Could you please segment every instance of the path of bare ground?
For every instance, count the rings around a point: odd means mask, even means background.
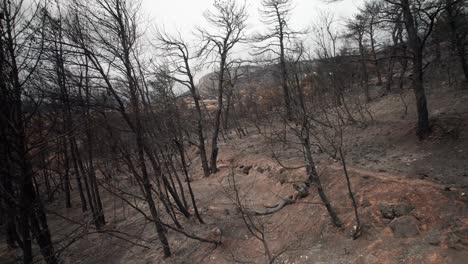
[[[458,138],[437,128],[432,138],[425,142],[418,142],[414,136],[414,114],[411,107],[408,115],[402,120],[398,96],[392,95],[377,99],[372,105],[377,121],[366,128],[351,128],[348,133],[347,155],[350,173],[364,227],[362,237],[357,240],[351,238],[354,219],[340,163],[317,154],[320,174],[325,188],[344,223],[344,227],[340,229],[334,228],[316,193],[312,190],[310,195],[272,215],[259,218],[264,226],[268,243],[278,263],[464,263],[468,257],[468,199],[466,195],[467,173],[466,157],[468,150],[467,125],[468,93],[459,91],[429,96],[429,105],[436,120],[450,120],[457,113],[462,121]],[[230,187],[229,176],[233,172],[244,197],[244,204],[252,208],[260,208],[277,203],[281,197],[286,197],[294,193],[292,183],[305,180],[305,169],[284,170],[272,157],[270,149],[264,137],[251,129],[249,135],[242,139],[233,139],[221,145],[219,173],[207,178],[202,178],[197,159],[193,160],[192,182],[206,225],[200,225],[194,220],[184,221],[185,230],[207,238],[220,239],[223,244],[219,246],[199,243],[169,231],[169,239],[175,256],[164,261],[153,227],[138,214],[127,207],[123,209],[119,200],[108,194],[103,195],[108,224],[106,229],[129,233],[137,239],[129,239],[148,248],[143,248],[105,234],[84,235],[62,255],[69,263],[266,263],[263,247],[247,230],[226,191]],[[49,215],[54,240],[59,241],[75,229],[74,225],[55,215]],[[78,197],[74,197],[75,209],[65,211],[62,205],[55,205],[59,213],[71,219],[79,220]],[[302,157],[291,155],[289,163],[300,164]],[[84,232],[82,228],[76,231],[73,236]],[[406,95],[410,107],[411,94]]]

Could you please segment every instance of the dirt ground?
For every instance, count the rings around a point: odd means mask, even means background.
[[[464,263],[468,257],[468,137],[468,91],[450,91],[443,94],[428,94],[428,103],[435,126],[433,135],[428,141],[420,142],[415,137],[415,115],[412,102],[413,94],[407,93],[404,97],[409,107],[407,116],[402,115],[404,111],[400,96],[390,95],[376,99],[370,104],[375,120],[366,127],[352,127],[347,130],[346,150],[352,186],[355,193],[363,226],[362,236],[354,241],[351,235],[355,221],[340,161],[333,161],[324,154],[316,154],[319,173],[325,189],[344,224],[342,228],[334,227],[315,190],[311,189],[310,195],[271,215],[258,217],[257,224],[264,232],[268,246],[277,263]],[[273,158],[267,140],[251,128],[248,135],[242,139],[234,138],[220,145],[219,172],[207,178],[202,177],[199,161],[192,152],[192,183],[205,225],[198,224],[196,219],[181,220],[187,232],[209,239],[218,239],[223,243],[217,246],[196,241],[169,230],[168,236],[174,257],[163,259],[154,227],[138,213],[107,193],[103,195],[107,219],[106,234],[94,232],[91,222],[86,229],[76,227],[58,214],[75,221],[83,220],[78,205],[78,197],[74,197],[75,209],[67,210],[57,204],[56,214],[49,214],[50,225],[56,242],[72,237],[80,237],[62,255],[66,263],[206,263],[267,263],[263,244],[249,232],[232,200],[232,176],[241,191],[242,201],[246,207],[260,209],[273,205],[294,193],[293,184],[305,180],[305,168],[285,169]],[[287,164],[301,164],[301,157],[291,153]],[[128,241],[120,240],[118,231],[132,234]],[[6,256],[0,263],[8,263]],[[4,247],[0,254],[5,257]],[[145,210],[143,202],[140,207]]]
[[[353,165],[364,168],[401,174],[413,178],[427,178],[447,185],[468,188],[468,132],[467,128],[468,118],[468,94],[467,90],[435,92],[428,91],[428,104],[434,132],[428,141],[420,142],[415,137],[416,114],[414,108],[414,95],[410,92],[405,93],[403,97],[409,107],[408,114],[404,116],[404,107],[399,95],[391,95],[379,98],[371,104],[371,111],[374,115],[376,122],[365,129],[351,128],[347,134],[352,136],[348,141],[349,158]]]

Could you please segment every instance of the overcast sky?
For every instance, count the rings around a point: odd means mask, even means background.
[[[174,32],[179,31],[186,40],[194,40],[194,33],[195,26],[202,26],[206,23],[202,13],[212,7],[214,0],[142,0],[142,6],[141,10],[144,16],[150,19],[150,24],[164,29],[169,32]],[[305,29],[311,26],[319,13],[322,11],[327,11],[333,13],[338,24],[343,24],[345,20],[353,15],[364,0],[344,0],[333,3],[327,3],[322,0],[292,0],[295,7],[291,15],[290,27],[296,30]],[[263,28],[258,11],[261,5],[261,0],[246,0],[249,14],[249,19],[248,23],[250,32],[261,32]],[[241,49],[242,57],[249,54]],[[197,79],[207,72],[197,74]],[[245,0],[235,0],[241,2]]]
[[[203,12],[212,7],[214,0],[143,0],[142,7],[142,11],[148,15],[152,19],[153,23],[160,25],[165,25],[165,28],[169,30],[176,29],[185,34],[190,34],[195,25],[203,25],[204,21]],[[321,0],[293,0],[295,7],[291,19],[292,26],[296,28],[303,28],[311,25],[319,10],[328,10],[333,13],[337,19],[350,17],[363,2],[363,0],[344,0],[329,4]],[[249,13],[249,23],[253,29],[260,26],[259,16],[258,11],[260,7],[261,0],[246,0]],[[238,0],[240,3],[244,0]]]

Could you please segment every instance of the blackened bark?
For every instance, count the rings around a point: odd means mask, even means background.
[[[374,18],[372,15],[372,18],[369,23],[369,36],[371,44],[371,48],[373,59],[374,65],[376,69],[377,79],[378,77],[378,83],[376,84],[381,85],[382,83],[382,79],[381,75],[379,62],[377,57],[376,46],[375,48],[374,29]]]
[[[451,40],[452,44],[452,47],[456,49],[464,75],[465,81],[468,82],[468,66],[466,58],[465,43],[464,43],[467,33],[465,32],[460,32],[459,19],[463,19],[461,14],[457,9],[457,5],[460,2],[456,0],[446,0],[445,7],[452,38]]]
[[[15,50],[17,39],[15,27],[15,22],[12,17],[18,14],[10,14],[11,8],[11,3],[3,1],[1,10],[5,11],[0,18],[0,53],[2,53],[0,64],[9,66],[8,74],[3,74],[8,69],[2,69],[0,73],[2,78],[7,75],[9,84],[1,87],[1,95],[7,95],[5,108],[1,115],[5,122],[8,126],[11,137],[7,140],[11,147],[9,156],[12,158],[12,165],[11,176],[16,175],[15,179],[17,183],[19,196],[15,197],[18,203],[18,209],[22,241],[23,257],[23,263],[28,264],[33,262],[32,246],[31,239],[31,227],[30,223],[40,215],[42,223],[39,231],[47,238],[38,242],[44,258],[49,264],[55,264],[57,259],[55,257],[53,245],[50,238],[50,233],[47,224],[47,219],[41,202],[36,195],[33,183],[34,174],[32,167],[32,163],[28,147],[22,101],[23,93],[23,88],[20,79],[20,74],[17,62],[17,54]],[[38,240],[43,238],[36,237]],[[4,83],[3,79],[0,83]],[[8,54],[6,57],[4,53]]]
[[[290,90],[288,86],[288,75],[285,54],[285,44],[284,46],[285,31],[284,33],[285,22],[284,18],[281,13],[278,6],[276,4],[275,9],[278,25],[278,37],[280,48],[280,62],[281,80],[281,84],[283,92],[283,97],[285,104],[286,112],[286,116],[288,120],[292,120],[292,114],[291,97]]]
[[[424,44],[418,33],[410,6],[409,1],[407,0],[401,0],[401,2],[405,24],[408,36],[408,44],[412,52],[413,72],[412,82],[414,94],[415,93],[418,118],[417,131],[417,135],[420,140],[427,138],[431,132],[431,129],[429,123],[429,116],[427,107],[427,103],[423,81],[423,52]]]
[[[223,107],[224,82],[226,59],[227,53],[221,54],[221,58],[219,66],[220,67],[218,75],[218,100],[217,98],[218,107],[215,114],[214,127],[212,138],[210,164],[210,172],[213,174],[218,171],[217,166],[217,158],[219,149],[218,148],[218,141],[220,129],[221,115],[222,115]]]
[[[189,80],[190,86],[190,92],[192,97],[194,101],[197,118],[197,123],[198,145],[203,172],[205,177],[209,176],[210,172],[207,157],[205,143],[205,138],[203,128],[203,117],[202,112],[199,101],[200,97],[196,89],[192,74],[190,68],[188,54],[183,53],[185,66]]]
[[[64,175],[63,174],[64,180],[65,202],[66,208],[71,208],[70,186],[70,172],[69,174],[70,168],[69,164],[68,149],[66,139],[64,139],[63,142],[63,160],[65,168]]]
[[[120,43],[122,48],[122,58],[125,69],[125,72],[130,93],[130,101],[133,112],[135,116],[135,121],[134,130],[136,138],[136,143],[138,155],[138,161],[141,169],[143,185],[146,200],[153,218],[157,233],[160,241],[163,247],[164,257],[171,257],[171,252],[160,218],[159,213],[156,208],[152,195],[152,191],[144,155],[145,151],[144,134],[143,127],[141,121],[141,115],[139,103],[138,88],[135,80],[133,76],[133,71],[130,57],[131,47],[129,33],[125,25],[125,8],[124,4],[120,0],[115,2],[116,22],[118,24],[119,30]],[[150,155],[150,150],[145,152]]]
[[[367,66],[367,62],[365,48],[363,44],[363,37],[362,33],[357,33],[359,34],[358,39],[359,48],[360,56],[361,70],[362,76],[362,80],[364,84],[364,90],[365,98],[367,103],[371,101],[370,93],[369,88],[369,80]]]
[[[332,220],[332,223],[337,227],[341,227],[342,223],[333,207],[332,206],[322,186],[321,181],[317,172],[312,154],[310,138],[310,125],[307,114],[304,99],[304,94],[302,88],[299,84],[297,73],[295,75],[297,87],[297,93],[299,105],[296,109],[297,120],[301,120],[301,132],[300,139],[302,144],[306,169],[308,176],[306,183],[305,183],[307,187],[315,186],[322,202],[326,208]]]
[[[186,181],[190,196],[193,208],[194,208],[195,215],[201,224],[205,224],[199,213],[195,198],[191,185],[186,162],[184,148],[181,142],[176,141],[175,143],[180,155],[181,162],[185,177],[185,181]]]

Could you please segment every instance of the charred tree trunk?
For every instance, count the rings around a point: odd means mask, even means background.
[[[183,146],[181,142],[176,141],[175,143],[180,155],[181,162],[185,177],[185,181],[186,181],[190,196],[193,208],[194,208],[195,215],[201,224],[205,224],[199,213],[197,204],[196,203],[195,196],[192,189],[188,172],[188,169],[186,163],[185,154]]]
[[[275,10],[278,23],[278,34],[280,50],[280,63],[281,79],[281,83],[285,105],[286,111],[286,116],[288,120],[292,120],[292,112],[291,97],[290,90],[288,86],[288,75],[285,54],[285,47],[284,43],[285,31],[284,33],[285,21],[282,16],[278,6],[275,6]]]
[[[308,187],[315,186],[321,200],[328,212],[328,213],[332,220],[332,223],[337,227],[341,227],[342,223],[333,207],[332,206],[322,186],[322,184],[316,169],[314,160],[312,154],[311,144],[310,139],[310,135],[311,131],[306,108],[304,100],[304,94],[301,86],[298,80],[299,80],[296,72],[295,77],[296,79],[297,93],[299,104],[296,108],[297,119],[301,121],[301,141],[304,155],[304,159],[306,167],[306,171],[308,175],[308,178],[305,184]]]
[[[63,159],[65,168],[64,175],[64,184],[65,198],[66,208],[71,208],[70,185],[70,177],[69,173],[70,169],[69,163],[68,148],[66,142],[66,140],[63,140]]]
[[[192,97],[194,101],[197,118],[197,125],[198,145],[203,172],[205,177],[209,176],[210,170],[208,163],[205,144],[205,137],[203,127],[203,117],[202,112],[199,101],[200,97],[195,86],[192,74],[190,70],[190,67],[187,55],[184,52],[184,63],[187,70],[187,74],[189,79],[190,87],[190,92]]]
[[[229,127],[229,120],[231,107],[231,103],[233,92],[234,87],[231,86],[230,89],[227,94],[226,99],[226,108],[224,112],[223,127],[225,131],[227,131]]]
[[[452,49],[453,47],[457,52],[463,72],[465,80],[465,82],[468,82],[468,66],[466,58],[465,43],[464,44],[465,37],[468,33],[460,32],[460,28],[458,19],[462,19],[459,11],[457,11],[457,5],[460,2],[456,0],[446,0],[445,8],[448,19],[448,23],[450,28]]]
[[[126,8],[120,0],[115,2],[116,21],[119,27],[119,38],[123,53],[122,60],[125,68],[126,80],[127,81],[130,94],[130,99],[131,105],[134,115],[134,126],[130,124],[134,129],[136,139],[136,143],[138,155],[138,162],[140,166],[145,198],[151,213],[159,239],[163,247],[164,257],[168,257],[171,256],[171,251],[160,218],[159,213],[154,202],[152,194],[152,190],[144,155],[145,151],[144,134],[143,127],[141,121],[141,115],[139,103],[138,88],[136,81],[133,75],[132,65],[130,57],[131,52],[129,34],[125,25],[125,12],[122,8]]]
[[[33,263],[32,245],[31,240],[32,239],[31,232],[35,230],[30,224],[37,220],[42,222],[38,234],[42,236],[36,236],[43,256],[47,263],[54,264],[58,262],[50,237],[50,233],[42,204],[36,193],[33,182],[34,173],[32,166],[32,159],[28,150],[28,140],[22,102],[24,89],[20,80],[21,73],[18,66],[17,59],[18,54],[14,51],[17,44],[16,25],[17,22],[15,18],[17,13],[11,14],[12,6],[10,2],[4,1],[0,5],[2,7],[0,19],[0,46],[1,82],[1,90],[2,101],[5,100],[6,104],[2,106],[1,124],[7,124],[7,129],[9,136],[6,143],[10,146],[8,155],[11,157],[11,168],[9,176],[11,180],[15,179],[18,187],[18,195],[14,196],[18,209],[18,213],[22,240],[23,258],[23,263],[28,264]]]
[[[419,35],[417,30],[412,12],[410,8],[409,0],[401,0],[403,15],[408,36],[408,44],[412,52],[413,69],[412,84],[416,100],[418,118],[417,131],[417,135],[421,141],[422,140],[428,137],[431,132],[431,129],[429,123],[429,116],[427,107],[427,103],[423,81],[423,46],[424,44]]]
[[[212,137],[212,141],[210,163],[210,172],[213,174],[218,171],[217,166],[217,158],[219,149],[218,148],[218,140],[219,136],[220,128],[221,117],[223,109],[224,80],[225,70],[226,58],[227,54],[224,53],[221,55],[220,68],[218,75],[218,108],[215,113],[214,128]]]
[[[369,80],[367,66],[367,62],[365,48],[363,44],[363,36],[359,35],[358,43],[359,45],[360,58],[361,66],[362,80],[364,87],[364,93],[366,102],[369,103],[371,100],[369,88]]]
[[[377,85],[381,85],[382,83],[382,79],[381,75],[379,62],[377,57],[377,53],[375,45],[374,32],[374,23],[375,23],[372,18],[371,21],[369,23],[369,35],[371,47],[372,54],[374,65],[376,69],[376,72],[378,80]]]
[[[85,76],[85,112],[84,110],[85,118],[85,123],[86,145],[88,153],[88,173],[91,187],[91,191],[94,195],[96,215],[97,219],[94,221],[98,224],[97,228],[102,226],[106,224],[100,193],[96,175],[95,170],[93,158],[93,139],[91,125],[90,126],[91,119],[91,115],[89,107],[90,103],[90,97],[88,71],[88,66],[86,63]]]

